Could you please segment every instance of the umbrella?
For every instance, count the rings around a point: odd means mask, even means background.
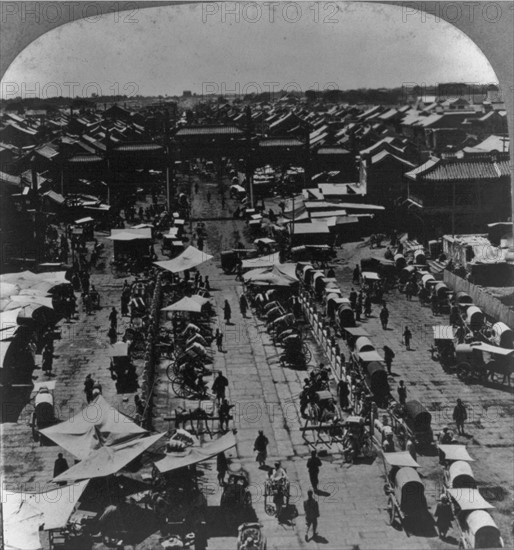
[[[140,427],[129,418],[121,413],[113,407],[100,395],[86,407],[68,420],[45,429],[41,433],[78,458],[83,459],[89,456],[90,452],[103,447],[115,445],[130,440],[138,439],[149,432]]]
[[[35,295],[19,295],[15,296],[10,296],[11,302],[18,303],[28,304],[33,305],[33,304],[46,307],[50,309],[54,309],[53,308],[52,298]]]
[[[155,262],[156,265],[173,273],[176,273],[191,269],[213,258],[214,257],[203,252],[192,246],[190,246],[175,258],[170,260],[165,261]]]
[[[196,300],[188,297],[185,297],[173,304],[161,309],[161,311],[170,312],[187,312],[200,313],[202,309],[202,305]]]
[[[128,441],[109,447],[102,447],[92,452],[84,459],[52,480],[55,482],[69,481],[74,481],[108,476],[117,473],[151,446],[165,435],[165,433],[153,435],[135,440]]]

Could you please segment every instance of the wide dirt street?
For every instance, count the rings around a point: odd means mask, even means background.
[[[237,447],[226,454],[250,473],[254,517],[263,524],[269,549],[323,548],[327,549],[420,549],[457,548],[455,539],[442,544],[429,520],[411,537],[387,524],[387,500],[383,490],[384,476],[380,459],[352,465],[345,464],[339,453],[322,457],[319,503],[320,509],[318,540],[306,542],[303,501],[310,486],[306,463],[310,450],[301,435],[298,399],[305,373],[283,368],[279,361],[279,351],[272,343],[263,323],[250,312],[244,319],[239,310],[240,283],[220,270],[219,252],[242,240],[249,244],[253,241],[244,222],[232,220],[231,213],[237,206],[231,200],[222,208],[216,184],[200,184],[200,192],[192,197],[193,218],[221,219],[207,222],[206,252],[214,255],[214,260],[200,267],[201,275],[209,275],[219,327],[224,331],[224,353],[214,352],[214,370],[221,370],[229,380],[229,401],[235,405],[233,427],[237,429]],[[462,438],[474,459],[473,469],[484,496],[497,507],[493,514],[502,532],[506,547],[513,547],[510,531],[514,474],[510,466],[514,457],[513,396],[509,388],[489,388],[479,385],[466,386],[454,375],[446,374],[438,363],[432,360],[429,350],[432,336],[431,326],[441,321],[428,310],[393,290],[386,298],[391,314],[389,331],[381,330],[376,310],[364,324],[378,350],[387,343],[396,353],[390,382],[395,396],[398,379],[406,382],[409,398],[418,399],[431,411],[436,434],[445,425],[452,427],[451,413],[457,397],[464,399],[469,411],[468,436]],[[105,354],[107,346],[108,312],[113,305],[119,309],[122,280],[114,278],[108,268],[103,272],[93,272],[92,281],[102,295],[102,310],[86,317],[82,310],[78,321],[62,325],[63,337],[56,344],[56,403],[63,420],[84,406],[83,379],[88,372],[102,382],[104,398],[127,414],[132,415],[133,394],[118,395],[107,369],[109,361]],[[51,479],[58,447],[41,447],[32,439],[28,421],[32,409],[29,404],[22,411],[17,422],[2,424],[3,465],[6,487],[30,489]],[[280,523],[265,511],[263,492],[266,471],[258,469],[252,444],[261,428],[270,440],[268,464],[280,459],[291,481],[291,504],[286,521]],[[209,548],[223,550],[236,547],[235,531],[240,517],[237,509],[229,513],[219,510],[221,490],[217,482],[215,460],[199,467],[209,506],[208,522]],[[161,363],[155,395],[156,408],[154,426],[157,431],[165,431],[171,426],[163,419],[179,407],[193,408],[197,403],[176,398],[166,375],[167,361]],[[362,244],[352,244],[340,251],[336,269],[337,278],[345,292],[350,290],[351,272],[359,258],[370,255],[369,249]],[[441,490],[442,474],[436,457],[419,457],[429,508],[432,513]],[[401,342],[401,334],[406,324],[414,334],[413,351],[406,351]],[[306,338],[313,353],[311,364],[326,362],[312,336]],[[232,325],[224,325],[221,306],[228,299],[232,309]],[[142,549],[161,548],[155,533],[136,547]],[[106,245],[106,259],[111,253],[106,234],[97,237]],[[126,317],[117,328],[121,336],[128,321]],[[15,417],[16,403],[5,403],[3,407],[11,407]]]

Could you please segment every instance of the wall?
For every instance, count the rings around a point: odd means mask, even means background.
[[[492,317],[497,321],[501,321],[511,328],[514,328],[514,310],[503,304],[497,298],[486,292],[484,288],[473,284],[465,280],[446,270],[445,269],[443,277],[444,282],[453,290],[457,292],[462,291],[468,293],[472,298],[475,304],[483,310],[488,315]]]

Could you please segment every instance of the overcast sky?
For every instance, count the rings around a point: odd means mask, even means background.
[[[424,22],[419,15],[405,16],[400,7],[369,4],[328,2],[319,4],[295,3],[260,6],[260,14],[252,2],[229,6],[221,3],[147,9],[119,14],[119,22],[112,13],[94,22],[80,21],[65,25],[43,36],[21,53],[8,70],[2,82],[2,94],[5,99],[16,89],[26,98],[35,89],[41,97],[57,95],[90,95],[95,92],[109,94],[175,95],[187,89],[197,93],[256,92],[287,87],[301,89],[336,87],[341,89],[400,86],[404,83],[431,84],[460,81],[476,83],[496,82],[497,78],[486,59],[474,43],[449,24],[427,15]],[[226,13],[229,7],[235,8],[236,14]]]

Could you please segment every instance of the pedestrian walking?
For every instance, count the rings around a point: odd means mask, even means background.
[[[406,284],[405,289],[405,293],[407,301],[411,301],[413,292],[412,291],[412,284],[410,281]]]
[[[230,324],[231,316],[231,308],[229,303],[228,300],[225,300],[224,305],[224,318],[226,323],[229,324]]]
[[[84,384],[84,391],[86,395],[87,404],[91,402],[93,398],[93,388],[95,383],[93,379],[92,378],[91,374],[88,374],[85,379]]]
[[[311,526],[313,533],[313,538],[317,537],[318,521],[319,516],[320,518],[319,507],[318,502],[315,500],[314,495],[312,490],[308,490],[308,498],[304,502],[304,510],[305,514],[306,528],[305,541],[308,542],[309,540],[309,533]]]
[[[383,330],[386,330],[388,325],[389,316],[389,312],[386,306],[384,304],[379,315]]]
[[[217,348],[218,351],[223,352],[223,335],[220,331],[219,329],[216,329],[215,339]]]
[[[319,480],[319,471],[322,465],[322,463],[317,454],[316,450],[313,450],[310,457],[307,462],[307,467],[311,484],[315,492],[319,491],[318,490]]]
[[[455,421],[457,429],[457,433],[460,435],[465,435],[464,428],[465,421],[467,420],[467,412],[466,408],[461,399],[457,399],[457,403],[453,411],[453,420]]]
[[[398,396],[400,404],[403,406],[405,405],[407,396],[407,390],[406,388],[403,380],[400,380],[398,390]]]
[[[221,371],[219,371],[217,376],[213,383],[212,390],[216,397],[218,404],[220,404],[225,398],[226,389],[228,386],[228,379],[223,375]]]
[[[53,354],[52,350],[50,346],[45,346],[42,355],[42,369],[44,373],[48,376],[52,376],[53,360]]]
[[[410,343],[412,338],[412,334],[407,325],[403,333],[404,340],[406,347],[406,349],[410,351]]]
[[[248,307],[248,302],[246,296],[243,294],[242,294],[239,301],[240,309],[241,313],[244,318],[246,318],[246,314]]]
[[[258,453],[256,459],[260,467],[264,467],[267,459],[267,448],[269,441],[262,430],[260,430],[256,439],[254,443],[254,451]]]
[[[116,331],[117,331],[117,318],[118,314],[116,308],[114,307],[112,307],[112,309],[109,315],[109,319],[111,327],[112,328]]]
[[[107,334],[108,337],[111,345],[114,345],[117,341],[117,332],[114,327],[111,326]]]
[[[202,237],[198,237],[197,242],[197,246],[198,250],[203,251],[204,245],[204,241]]]
[[[211,289],[209,279],[209,278],[206,274],[204,282],[204,286],[205,290],[210,291]]]
[[[220,429],[222,431],[228,431],[229,423],[233,416],[230,414],[231,409],[235,407],[235,405],[230,405],[227,399],[223,399],[218,411],[219,415]]]
[[[447,496],[446,495],[442,495],[434,513],[434,517],[436,518],[436,525],[438,533],[440,539],[445,539],[448,532],[452,524],[453,518],[453,514],[451,505]]]
[[[207,201],[210,205],[211,199],[211,195],[210,191],[208,191],[206,196],[207,200]]]
[[[392,362],[395,357],[395,352],[394,354],[393,350],[387,345],[383,347],[384,355],[384,361],[386,365],[388,373],[388,374],[392,374],[392,369],[391,371],[392,363]]]
[[[64,458],[62,453],[58,453],[58,456],[54,463],[53,477],[55,478],[56,477],[60,475],[69,469],[69,467],[66,459]]]
[[[225,485],[225,477],[228,470],[228,462],[224,452],[222,452],[217,455],[217,476],[220,487]]]

